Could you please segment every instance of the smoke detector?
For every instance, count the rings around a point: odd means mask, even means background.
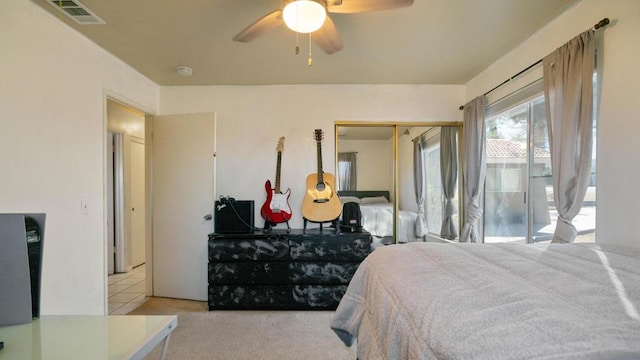
[[[178,66],[177,69],[177,73],[182,76],[187,77],[188,77],[192,75],[192,70],[190,67],[184,66]]]

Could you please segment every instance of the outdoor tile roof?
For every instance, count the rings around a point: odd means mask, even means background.
[[[522,142],[518,142],[500,139],[487,139],[486,154],[487,158],[526,158],[526,143]],[[536,147],[534,150],[534,158],[549,158],[551,154],[547,151]]]

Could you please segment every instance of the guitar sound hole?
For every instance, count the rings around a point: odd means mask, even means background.
[[[324,183],[319,183],[316,185],[316,189],[319,191],[324,191],[326,186],[325,185]]]

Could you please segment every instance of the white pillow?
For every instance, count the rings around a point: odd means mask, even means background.
[[[383,196],[379,196],[375,197],[368,197],[362,198],[360,199],[360,203],[364,204],[377,203],[388,203],[388,200]]]
[[[340,196],[340,199],[342,203],[346,203],[351,202],[360,203],[360,199],[358,197],[352,196]]]

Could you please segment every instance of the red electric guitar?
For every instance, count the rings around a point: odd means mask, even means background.
[[[280,223],[286,222],[288,227],[288,222],[293,214],[288,203],[288,199],[290,195],[290,189],[287,189],[285,193],[282,193],[280,189],[281,161],[281,155],[284,148],[284,137],[280,137],[276,150],[277,150],[277,164],[275,188],[271,188],[271,183],[269,179],[265,183],[265,187],[267,194],[267,198],[261,209],[261,215],[265,220],[265,228]]]

